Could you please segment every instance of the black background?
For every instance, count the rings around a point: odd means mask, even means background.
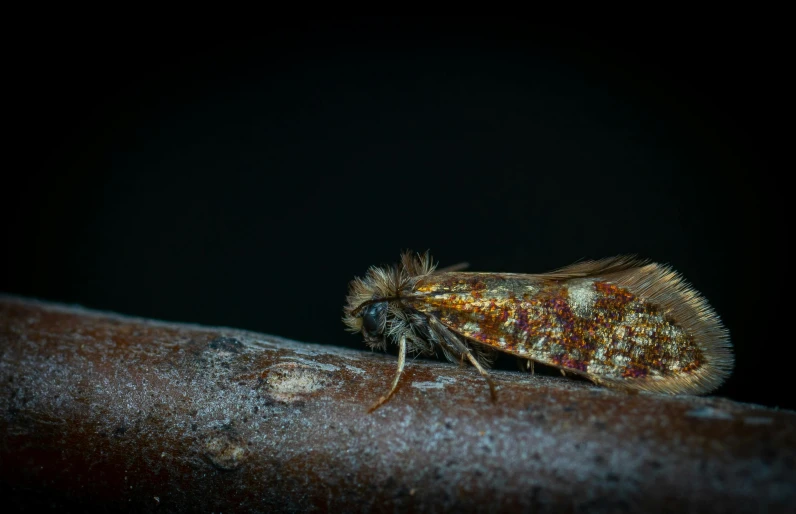
[[[796,406],[784,387],[787,368],[777,354],[785,345],[767,338],[766,328],[775,322],[767,250],[773,215],[768,197],[773,166],[771,135],[779,106],[776,75],[783,66],[775,34],[739,21],[563,28],[504,18],[356,19],[294,19],[264,22],[255,30],[67,25],[44,28],[17,42],[6,63],[12,137],[4,189],[5,260],[0,289],[7,292],[153,318],[251,329],[304,341],[364,348],[361,337],[346,333],[340,319],[348,281],[371,265],[395,262],[401,249],[430,250],[442,266],[467,260],[478,271],[542,272],[582,259],[630,253],[673,265],[710,301],[730,330],[737,360],[735,374],[717,394],[740,400],[784,407]]]

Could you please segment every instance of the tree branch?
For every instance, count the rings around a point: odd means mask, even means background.
[[[796,507],[796,414],[718,399],[619,393],[572,379],[496,371],[491,374],[498,388],[498,402],[491,402],[486,384],[473,368],[422,360],[410,361],[394,398],[370,415],[366,410],[388,390],[397,362],[392,356],[307,344],[239,330],[164,323],[5,296],[0,297],[0,472],[4,502],[19,510],[50,506],[91,511],[378,511],[503,510],[596,512],[611,511],[654,512],[793,511]]]

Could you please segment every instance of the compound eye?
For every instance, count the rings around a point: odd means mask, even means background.
[[[368,334],[378,334],[380,326],[379,321],[379,317],[383,309],[383,304],[375,303],[367,307],[362,315],[363,327]]]

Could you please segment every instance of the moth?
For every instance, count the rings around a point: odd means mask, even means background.
[[[363,278],[356,277],[350,284],[343,320],[349,331],[360,332],[371,349],[385,349],[388,342],[399,344],[398,368],[390,390],[371,407],[371,412],[389,400],[395,392],[404,368],[407,353],[434,354],[439,349],[450,362],[469,362],[488,382],[493,399],[496,391],[487,371],[497,351],[527,359],[529,365],[535,361],[580,376],[606,387],[674,394],[703,394],[715,390],[728,378],[734,364],[728,332],[706,300],[670,267],[629,256],[620,256],[593,261],[585,261],[542,274],[464,272],[457,267],[438,271],[428,252],[421,254],[403,253],[398,265],[387,267],[371,267]]]

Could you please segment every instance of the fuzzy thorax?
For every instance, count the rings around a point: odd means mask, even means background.
[[[400,264],[391,266],[379,267],[374,266],[370,268],[364,278],[356,277],[350,284],[343,320],[348,330],[355,333],[362,332],[366,342],[372,348],[385,349],[387,337],[395,340],[405,334],[410,342],[410,351],[422,350],[429,345],[422,344],[412,327],[412,315],[402,303],[402,299],[408,298],[419,279],[434,272],[436,266],[428,253],[414,255],[408,251],[402,254]]]

